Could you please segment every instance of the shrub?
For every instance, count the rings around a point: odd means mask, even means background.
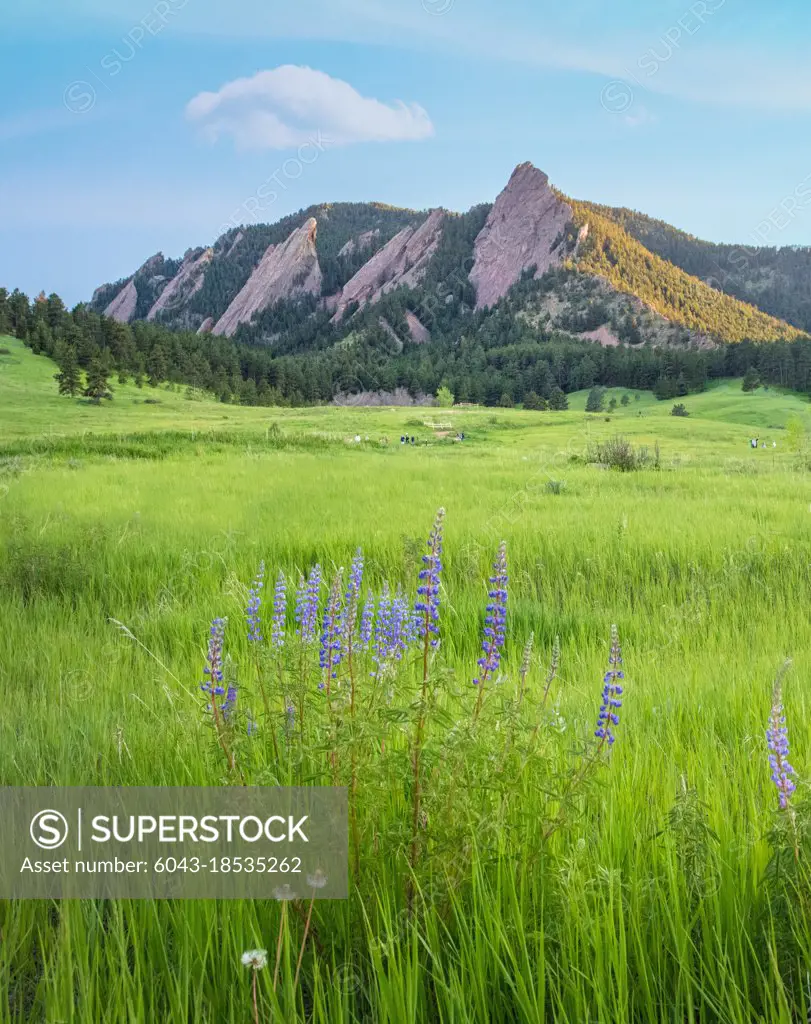
[[[586,461],[593,464],[600,464],[625,472],[641,469],[650,464],[651,460],[647,447],[634,448],[630,441],[620,435],[616,436],[604,442],[597,442],[590,446],[587,453]]]
[[[677,417],[688,417],[690,414],[686,409],[683,403],[678,403],[673,406],[671,411],[671,415]]]
[[[551,479],[546,482],[545,489],[548,494],[561,495],[566,489],[566,482],[563,480],[555,480]]]
[[[443,386],[438,389],[436,396],[436,402],[439,407],[448,408],[452,407],[454,405],[455,397],[448,387]]]

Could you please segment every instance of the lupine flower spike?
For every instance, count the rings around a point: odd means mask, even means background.
[[[498,671],[505,639],[508,575],[507,568],[506,542],[501,541],[493,568],[493,575],[489,578],[490,588],[488,592],[489,600],[486,611],[484,633],[482,646],[483,654],[478,661],[480,673],[473,683],[479,690],[474,713],[474,722],[477,718],[482,706],[485,685]]]
[[[360,547],[354,557],[351,565],[346,595],[346,609],[344,625],[347,640],[354,637],[357,620],[358,609],[364,569],[364,559]]]
[[[223,685],[223,644],[226,619],[218,618],[212,621],[210,630],[206,663],[203,674],[207,677],[201,684],[201,689],[211,697],[213,706],[217,698],[225,695],[225,689]]]
[[[210,701],[207,710],[211,712],[218,740],[231,770],[235,768],[236,762],[227,742],[224,728],[236,704],[237,692],[234,685],[224,686],[223,654],[224,633],[228,619],[218,618],[212,621],[210,630],[206,663],[204,670],[206,678],[201,684],[201,690],[209,695]],[[219,698],[225,698],[220,705]]]
[[[275,585],[272,624],[271,625],[271,646],[279,651],[284,646],[285,638],[286,612],[286,581],[284,573],[280,571]]]
[[[797,774],[789,761],[789,746],[788,733],[782,700],[782,680],[789,663],[787,663],[778,675],[774,688],[772,707],[766,736],[769,753],[769,762],[771,769],[771,778],[777,789],[780,808],[785,811],[789,808],[790,799],[796,788],[793,777]]]
[[[322,577],[321,567],[317,564],[312,569],[307,580],[301,577],[296,597],[295,615],[297,624],[297,632],[303,644],[308,646],[316,639]]]
[[[261,627],[260,611],[262,600],[262,591],[264,586],[265,566],[264,560],[260,564],[257,574],[249,591],[249,599],[246,611],[246,617],[248,628],[248,638],[251,643],[261,643],[263,639]]]
[[[619,719],[618,712],[622,705],[623,686],[624,674],[622,670],[622,657],[617,627],[612,624],[611,633],[611,648],[609,660],[609,669],[604,678],[604,686],[601,705],[595,737],[599,740],[598,750],[602,748],[607,742],[610,747],[615,741],[613,729],[619,725]]]
[[[362,649],[367,651],[371,648],[375,609],[374,598],[370,593],[364,605],[361,617],[360,628],[360,645]]]
[[[325,689],[328,697],[330,696],[331,681],[337,678],[337,669],[341,661],[343,650],[342,640],[343,634],[343,612],[342,591],[343,569],[339,569],[333,581],[324,615],[319,664],[324,673],[324,680],[318,688]]]
[[[415,612],[418,618],[418,634],[421,639],[430,641],[430,646],[436,648],[439,642],[439,583],[442,566],[443,524],[445,510],[441,508],[438,512],[428,542],[429,553],[423,556],[424,568],[420,571]]]
[[[379,602],[374,634],[373,657],[376,667],[372,675],[381,678],[390,666],[401,661],[409,645],[413,642],[415,621],[405,597],[399,588],[396,595],[392,600],[389,584],[385,582]]]

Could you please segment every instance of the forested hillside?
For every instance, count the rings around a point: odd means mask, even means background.
[[[588,227],[588,233],[578,250],[575,263],[579,271],[603,277],[619,290],[636,296],[663,316],[701,334],[726,342],[739,342],[744,340],[765,341],[798,337],[802,332],[750,305],[717,290],[647,249],[615,221],[585,204],[573,203],[575,228]]]
[[[719,289],[807,332],[811,330],[811,247],[790,246],[772,247],[759,242],[756,236],[739,244],[718,244],[701,240],[664,222],[626,208],[614,208],[582,202],[583,207],[613,221],[655,254]]]

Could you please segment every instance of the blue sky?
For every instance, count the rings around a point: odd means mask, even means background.
[[[208,243],[230,222],[271,221],[314,202],[375,200],[419,208],[441,205],[459,211],[496,197],[516,163],[531,159],[569,196],[640,209],[705,238],[748,244],[811,244],[811,64],[807,59],[811,8],[794,0],[771,6],[750,0],[570,0],[567,5],[538,0],[229,0],[60,0],[6,0],[0,54],[0,283],[32,292],[57,290],[70,304],[88,298],[97,284],[127,275],[156,250],[175,257],[191,246]]]

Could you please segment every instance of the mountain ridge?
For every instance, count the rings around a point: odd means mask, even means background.
[[[444,210],[416,211],[379,204],[322,204],[290,215],[275,224],[232,228],[206,249],[188,250],[182,261],[168,261],[158,252],[128,279],[96,289],[90,306],[122,322],[154,318],[168,327],[234,334],[259,344],[284,344],[285,331],[299,331],[304,321],[324,314],[347,338],[365,306],[384,306],[395,292],[399,297],[402,337],[424,343],[433,330],[430,320],[465,322],[475,313],[500,304],[527,274],[537,281],[550,274],[544,309],[534,308],[540,326],[571,329],[574,322],[606,344],[634,343],[711,345],[727,342],[791,339],[803,335],[804,328],[769,314],[747,296],[736,296],[690,272],[708,258],[706,251],[687,252],[684,241],[692,236],[638,214],[570,199],[549,184],[548,176],[528,162],[517,166],[497,199],[461,215]],[[592,280],[590,300],[584,305],[582,287],[571,287],[560,271]],[[300,253],[301,230],[311,239]],[[380,315],[390,327],[393,319],[383,307]]]

